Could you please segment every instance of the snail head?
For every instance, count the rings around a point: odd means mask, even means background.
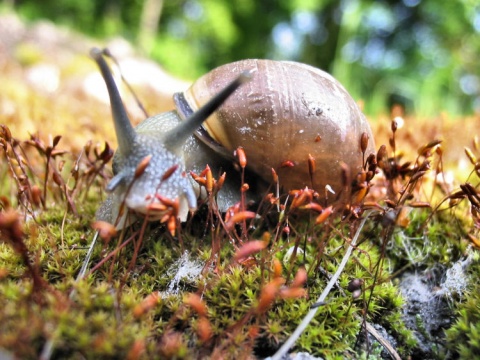
[[[114,176],[105,189],[112,194],[106,202],[106,206],[112,209],[108,220],[113,223],[118,215],[123,203],[130,209],[147,216],[152,220],[158,219],[162,217],[173,208],[177,216],[184,221],[189,209],[194,210],[197,204],[196,195],[186,173],[184,161],[181,152],[182,146],[193,133],[239,86],[251,77],[249,72],[242,73],[201,108],[184,121],[172,128],[156,131],[138,133],[132,125],[129,118],[110,70],[103,56],[104,52],[96,47],[90,53],[92,58],[96,61],[108,89],[118,145],[118,149],[114,157],[113,164]]]

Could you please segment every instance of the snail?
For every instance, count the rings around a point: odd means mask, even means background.
[[[179,216],[182,221],[186,219],[189,210],[195,210],[197,203],[198,189],[189,175],[190,171],[201,172],[208,163],[214,175],[227,170],[226,182],[218,195],[217,202],[221,210],[225,210],[240,198],[239,176],[229,171],[235,167],[233,153],[239,147],[243,147],[248,159],[247,168],[254,176],[249,185],[272,182],[272,168],[276,170],[283,190],[301,189],[307,186],[320,189],[328,185],[339,194],[345,186],[341,170],[346,166],[353,175],[362,169],[364,156],[360,144],[362,134],[370,139],[365,150],[367,154],[374,153],[373,137],[367,120],[345,88],[329,74],[311,66],[295,62],[266,60],[242,60],[221,66],[200,77],[186,92],[174,94],[175,109],[146,119],[133,129],[109,69],[99,49],[92,49],[91,55],[99,66],[109,92],[118,145],[113,164],[114,177],[107,186],[109,196],[97,212],[97,219],[113,223],[119,214],[122,202],[130,209],[156,220],[163,215],[148,211],[150,203],[166,199],[179,199]],[[148,163],[141,175],[134,175],[142,161]],[[308,162],[309,157],[315,159],[316,168],[313,174]],[[251,198],[257,199],[266,194],[252,191]]]

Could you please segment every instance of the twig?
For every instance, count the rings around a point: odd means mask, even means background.
[[[93,250],[97,241],[99,233],[99,231],[96,231],[86,256],[84,260],[81,268],[78,274],[75,282],[77,283],[84,278],[86,272],[93,252]],[[72,297],[75,296],[75,290],[74,288],[70,294],[70,298],[74,298]]]
[[[377,331],[370,323],[366,322],[366,328],[369,333],[385,348],[392,357],[395,360],[401,360],[401,358],[389,341],[379,334]]]
[[[359,227],[346,252],[337,270],[328,283],[326,287],[316,302],[320,304],[324,303],[327,296],[337,281],[345,266],[355,246],[366,221],[372,212],[370,210],[362,220]],[[318,311],[319,306],[311,309],[289,338],[273,356],[266,359],[271,360],[281,360],[283,357],[290,349],[305,330]]]
[[[354,313],[355,319],[364,322],[367,332],[371,335],[380,343],[391,356],[395,360],[401,360],[401,358],[394,348],[387,339],[382,336],[370,323],[360,316]],[[345,290],[337,284],[337,287],[339,291],[343,296],[347,296]],[[327,270],[320,268],[323,274],[330,279],[331,277]],[[321,306],[327,303],[315,303],[310,307],[312,308],[315,306]]]

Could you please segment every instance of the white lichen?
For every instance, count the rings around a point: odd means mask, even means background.
[[[184,290],[181,285],[183,283],[192,283],[196,281],[200,275],[204,265],[200,262],[196,260],[191,259],[188,251],[185,251],[179,259],[173,263],[171,267],[168,269],[167,273],[169,276],[173,276],[167,288],[168,289],[161,294],[164,295],[169,295],[178,294]]]

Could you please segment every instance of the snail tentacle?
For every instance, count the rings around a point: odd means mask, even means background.
[[[119,151],[125,155],[129,153],[132,149],[131,145],[136,137],[136,134],[128,116],[116,85],[110,70],[103,56],[103,51],[97,48],[93,48],[90,52],[91,57],[95,60],[100,69],[103,78],[106,84],[109,94],[112,112],[114,120],[115,130],[119,146]]]
[[[241,85],[251,79],[251,71],[243,71],[236,79],[231,82],[216,95],[212,98],[204,105],[191,115],[189,118],[182,122],[176,127],[168,132],[165,137],[165,144],[167,148],[176,148],[182,146],[186,141],[201,125],[232,93]]]
[[[127,174],[122,171],[118,173],[110,180],[110,181],[106,187],[106,191],[109,192],[113,192],[117,187],[123,183],[124,183],[125,179],[127,176]]]

